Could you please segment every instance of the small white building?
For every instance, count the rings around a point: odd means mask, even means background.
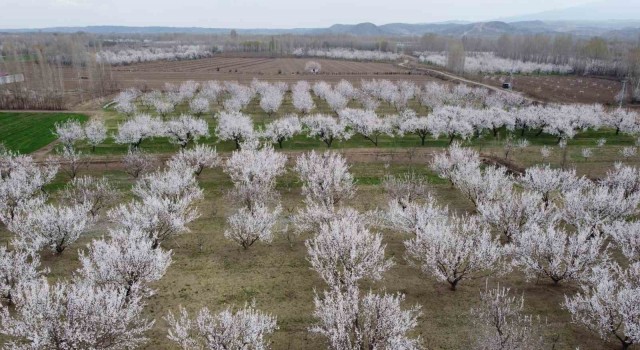
[[[22,82],[24,81],[24,76],[22,73],[14,74],[10,74],[2,72],[0,72],[0,85]]]

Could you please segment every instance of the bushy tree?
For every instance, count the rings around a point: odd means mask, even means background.
[[[201,138],[209,138],[209,124],[204,120],[187,115],[183,115],[165,122],[165,133],[169,138],[172,143],[177,144],[184,148],[191,142],[196,142]]]
[[[338,112],[341,122],[345,124],[349,127],[356,133],[361,135],[366,139],[372,142],[377,148],[379,136],[387,134],[385,135],[393,136],[393,126],[386,120],[377,116],[374,111],[347,108]]]
[[[405,298],[402,294],[393,295],[389,294],[377,295],[370,292],[362,297],[357,287],[350,287],[345,291],[334,289],[325,292],[320,296],[316,295],[314,299],[315,308],[314,315],[320,322],[309,330],[323,336],[327,339],[329,349],[335,350],[380,349],[399,349],[406,350],[423,349],[419,339],[410,338],[407,333],[414,329],[417,325],[417,318],[421,314],[420,307],[416,305],[405,311],[400,307]]]
[[[227,309],[216,314],[212,314],[208,308],[202,308],[198,313],[195,320],[191,319],[186,309],[181,306],[179,318],[175,317],[170,311],[165,318],[169,325],[168,338],[176,343],[184,350],[212,350],[217,349],[240,350],[265,350],[269,348],[268,336],[278,329],[276,322],[276,317],[259,311],[252,306],[247,306],[237,311]]]
[[[6,299],[10,304],[13,303],[13,295],[16,294],[21,287],[39,279],[44,274],[48,272],[47,268],[40,269],[40,260],[39,255],[29,251],[17,249],[19,250],[8,251],[6,246],[0,246],[0,298]]]
[[[318,138],[325,143],[330,148],[334,140],[340,141],[347,140],[352,136],[350,132],[346,130],[346,126],[344,124],[340,123],[334,118],[327,115],[317,114],[302,118],[301,122],[307,130],[307,135],[312,138]]]
[[[537,321],[531,316],[523,314],[524,304],[524,297],[510,296],[510,288],[498,287],[494,289],[488,289],[480,294],[481,305],[473,309],[471,314],[474,318],[474,331],[475,343],[472,349],[483,350],[535,350],[544,348],[545,344],[539,334]]]
[[[81,124],[78,120],[68,120],[62,123],[55,123],[55,129],[54,134],[66,149],[70,149],[74,147],[75,143],[76,143],[82,140],[86,137],[84,130]]]
[[[428,222],[423,229],[416,231],[416,237],[404,242],[410,259],[419,266],[424,273],[434,276],[439,280],[448,282],[451,290],[455,290],[461,280],[483,277],[493,273],[501,267],[503,253],[497,241],[491,237],[489,230],[482,226],[477,219],[470,217],[463,217],[451,216],[451,217]]]
[[[234,188],[230,194],[243,205],[250,209],[256,203],[265,203],[276,196],[275,189],[276,177],[281,175],[285,172],[286,156],[277,152],[270,146],[264,146],[260,148],[257,144],[248,145],[239,150],[233,152],[231,156],[226,162],[223,167],[224,172],[228,174],[234,184]]]
[[[261,202],[257,202],[250,207],[242,207],[228,218],[229,228],[223,232],[225,237],[241,245],[243,249],[247,249],[259,240],[266,243],[270,243],[273,239],[273,235],[274,227],[281,212],[281,207],[277,206],[274,210],[270,210],[268,206]]]
[[[631,345],[640,343],[640,300],[640,263],[635,263],[625,269],[614,263],[608,263],[593,269],[589,275],[587,282],[581,285],[581,292],[573,296],[566,296],[564,305],[571,314],[574,322],[582,325],[599,334],[601,338],[606,339],[615,338],[620,344],[622,349],[628,349]]]
[[[55,177],[58,171],[59,165],[49,162],[45,166],[37,164],[31,156],[21,155],[10,152],[0,152],[0,219],[7,225],[11,222],[19,211],[27,210],[34,206],[44,203],[46,196],[43,190],[44,186],[52,181]]]
[[[194,114],[195,116],[200,117],[210,111],[210,106],[209,101],[207,98],[203,97],[197,97],[192,100],[189,103],[190,112]],[[212,97],[217,98],[217,94]]]
[[[8,308],[0,308],[0,333],[6,336],[6,345],[11,348],[54,349],[128,349],[139,347],[147,341],[145,333],[153,327],[154,322],[143,318],[142,313],[144,305],[140,297],[127,297],[124,291],[106,287],[98,287],[85,283],[73,283],[59,282],[53,285],[42,279],[27,284],[14,293],[15,311],[9,312]]]
[[[606,225],[603,228],[604,233],[611,238],[616,245],[622,252],[625,257],[631,262],[640,262],[640,221],[628,221],[618,220]]]
[[[84,205],[64,206],[42,205],[27,211],[20,212],[8,226],[9,230],[16,234],[14,245],[35,251],[39,251],[44,248],[49,248],[56,254],[61,254],[67,247],[75,242],[80,236],[86,232],[92,223],[89,213],[90,207],[86,204]]]
[[[107,136],[107,130],[105,125],[102,120],[94,120],[87,122],[84,126],[84,131],[87,141],[92,147],[92,151],[95,151],[96,146],[100,144],[106,140]]]
[[[427,199],[431,199],[427,189],[427,182],[425,178],[421,177],[414,172],[410,172],[397,176],[389,175],[385,176],[382,185],[390,200],[398,203],[403,209],[412,203],[420,202]]]
[[[63,199],[72,205],[87,205],[93,217],[97,216],[100,211],[117,203],[121,197],[120,191],[110,183],[106,177],[96,178],[89,176],[75,177],[70,183],[68,183],[62,191],[61,196]]]
[[[126,144],[133,148],[137,149],[144,140],[149,138],[163,136],[165,135],[165,125],[162,120],[150,116],[145,114],[140,114],[131,119],[126,121],[118,126],[117,134],[114,137],[115,142],[119,144]]]
[[[272,143],[278,143],[279,147],[282,148],[282,144],[283,142],[292,138],[297,134],[301,133],[302,129],[302,125],[299,119],[296,115],[289,115],[284,117],[267,124],[264,131],[263,135],[266,139]]]
[[[108,287],[118,290],[124,290],[126,296],[130,297],[136,293],[147,296],[154,291],[147,285],[162,278],[171,263],[171,251],[165,251],[160,248],[152,249],[153,242],[147,238],[146,233],[138,229],[130,230],[117,229],[110,232],[110,239],[101,239],[95,240],[87,246],[87,253],[80,252],[80,262],[82,266],[78,271],[78,276],[84,280],[96,285]]]
[[[547,165],[527,168],[524,175],[518,179],[521,185],[527,189],[538,193],[542,196],[542,200],[548,205],[553,198],[553,195],[559,192],[582,188],[590,184],[585,178],[576,176],[575,170],[570,170],[554,169]]]
[[[216,127],[216,134],[219,140],[224,141],[230,140],[235,141],[236,149],[240,148],[241,143],[252,140],[254,137],[253,123],[251,117],[238,112],[222,112],[217,116],[218,124]]]
[[[332,208],[339,205],[345,200],[352,198],[355,192],[355,182],[353,176],[349,171],[349,167],[344,157],[338,153],[328,151],[321,154],[312,151],[298,157],[296,162],[295,169],[303,183],[302,192],[307,203],[313,202],[328,208]]]
[[[305,242],[308,253],[308,258],[312,267],[330,287],[343,289],[357,285],[358,281],[362,279],[380,280],[383,273],[392,266],[391,260],[386,260],[384,255],[385,247],[382,243],[382,236],[371,232],[360,222],[353,220],[349,217],[334,218],[327,224],[322,224],[318,234]]]
[[[584,273],[595,265],[601,260],[606,260],[606,252],[603,237],[592,237],[590,230],[580,230],[575,233],[568,232],[553,221],[547,224],[531,225],[521,232],[519,236],[513,237],[514,243],[510,248],[513,256],[512,264],[524,269],[527,278],[542,277],[549,278],[556,284],[562,281],[579,280],[584,277]]]
[[[519,235],[529,225],[533,223],[542,223],[551,220],[556,213],[556,208],[550,207],[545,207],[540,194],[526,191],[522,192],[512,190],[506,192],[504,196],[499,200],[481,200],[478,204],[477,210],[484,222],[492,227],[503,235],[507,242],[511,242],[515,236]]]
[[[318,62],[314,61],[308,61],[305,65],[305,71],[313,74],[317,74],[319,73],[321,69],[321,66]]]
[[[594,234],[599,234],[602,230],[602,226],[617,220],[625,219],[637,213],[638,204],[640,203],[640,195],[636,194],[625,197],[625,189],[617,188],[612,189],[606,186],[598,185],[581,189],[574,189],[564,192],[562,197],[564,206],[562,212],[563,219],[568,223],[582,229],[589,230]]]
[[[137,150],[133,149],[128,151],[127,155],[124,156],[122,160],[125,172],[130,175],[135,179],[136,179],[143,174],[149,171],[153,168],[156,158],[141,150]]]
[[[196,145],[195,147],[188,149],[184,149],[172,156],[167,163],[167,166],[172,169],[181,169],[188,168],[192,169],[195,175],[199,176],[205,168],[213,168],[220,165],[221,161],[215,149],[207,145]]]

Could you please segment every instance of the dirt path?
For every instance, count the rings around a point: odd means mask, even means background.
[[[410,61],[415,63],[415,58],[411,57],[400,63],[397,65],[404,68],[414,70],[426,72],[431,74],[438,78],[445,80],[450,80],[462,82],[466,84],[485,88],[495,92],[506,92],[516,94],[521,96],[531,102],[540,104],[545,103],[542,101],[525,95],[525,94],[518,92],[510,91],[487,84],[476,81],[471,80],[446,72],[430,68],[423,67],[419,67],[414,64],[410,65]]]

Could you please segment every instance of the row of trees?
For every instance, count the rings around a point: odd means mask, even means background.
[[[471,73],[486,73],[490,74],[501,73],[528,74],[568,74],[573,73],[573,67],[565,64],[561,65],[550,63],[540,63],[528,61],[516,60],[498,57],[493,52],[479,52],[475,53],[467,53],[464,58],[461,71]],[[426,63],[443,67],[450,67],[450,59],[446,53],[442,52],[416,52],[415,55],[418,56],[419,61]]]
[[[164,93],[156,90],[144,94],[134,89],[123,90],[115,99],[115,109],[126,115],[134,115],[142,106],[148,112],[154,111],[162,117],[169,115],[181,104],[186,104],[194,115],[201,116],[210,112],[214,104],[228,111],[241,111],[257,96],[262,110],[271,115],[279,111],[289,91],[293,107],[301,113],[310,113],[316,106],[313,95],[325,101],[335,113],[352,104],[358,104],[368,110],[377,110],[382,104],[386,104],[400,111],[408,109],[410,101],[416,100],[423,106],[431,110],[448,105],[480,108],[495,107],[509,109],[526,105],[527,101],[521,95],[505,92],[491,92],[484,88],[472,88],[465,85],[450,86],[433,82],[428,83],[421,87],[411,81],[363,80],[359,88],[344,79],[334,85],[321,81],[317,82],[312,85],[305,81],[299,81],[291,86],[283,82],[270,83],[254,79],[250,85],[226,81],[222,83],[211,81],[200,84],[190,80],[180,85],[166,84]]]
[[[373,344],[381,348],[421,348],[420,339],[407,335],[417,324],[419,307],[402,308],[403,295],[360,293],[360,280],[381,280],[393,262],[385,257],[383,237],[371,231],[376,228],[387,228],[410,235],[405,242],[407,257],[426,274],[449,284],[454,291],[467,280],[505,273],[516,267],[530,277],[544,277],[556,283],[577,282],[583,292],[568,296],[564,306],[574,316],[574,320],[599,332],[604,337],[615,336],[625,348],[639,340],[636,328],[638,317],[638,225],[629,218],[636,214],[640,197],[640,171],[620,164],[597,184],[574,173],[545,166],[530,168],[520,178],[508,174],[504,168],[481,167],[477,152],[454,145],[445,153],[436,156],[430,166],[440,176],[450,181],[475,206],[477,214],[455,215],[440,207],[427,192],[424,179],[411,175],[386,178],[384,185],[390,197],[388,208],[384,212],[362,213],[346,206],[356,193],[355,181],[343,156],[332,152],[299,155],[294,168],[303,184],[304,205],[293,217],[294,232],[313,234],[306,242],[310,263],[327,285],[328,290],[315,296],[315,315],[319,322],[309,330],[324,336],[333,350]],[[249,140],[224,163],[206,145],[182,150],[167,162],[165,169],[139,176],[132,189],[135,199],[107,210],[106,216],[113,224],[108,237],[93,241],[81,256],[81,266],[71,282],[60,282],[53,286],[40,278],[45,271],[39,267],[37,252],[47,247],[59,255],[90,227],[103,208],[114,205],[117,192],[104,180],[80,178],[69,183],[64,196],[70,204],[50,205],[41,189],[54,178],[57,168],[54,164],[38,165],[29,157],[8,153],[3,155],[0,187],[2,220],[15,235],[11,247],[2,249],[3,259],[16,263],[3,264],[5,298],[15,305],[15,312],[3,307],[1,331],[19,342],[28,341],[37,346],[60,346],[61,342],[87,347],[109,345],[113,348],[135,347],[145,341],[144,334],[154,323],[140,315],[146,297],[154,292],[148,284],[161,278],[169,265],[171,253],[161,247],[169,238],[188,231],[188,225],[198,217],[197,202],[204,195],[195,178],[204,168],[222,165],[234,184],[229,196],[240,206],[229,218],[225,237],[248,249],[257,242],[269,242],[277,232],[284,231],[275,180],[285,172],[286,156]],[[169,313],[170,337],[184,348],[227,346],[240,342],[264,346],[265,337],[276,328],[275,318],[249,307],[237,312],[228,310],[216,315],[204,308],[193,322],[183,309],[178,318]],[[534,348],[539,340],[533,319],[521,313],[522,306],[505,289],[488,290],[482,294],[483,305],[475,311],[482,326],[477,341],[489,348],[498,344],[526,345]],[[612,259],[613,251],[620,251],[626,262]],[[54,322],[38,323],[45,311]],[[45,334],[34,343],[31,334]],[[234,332],[221,332],[231,327]]]
[[[196,204],[203,195],[195,177],[202,170],[201,165],[212,166],[219,163],[215,150],[198,147],[177,154],[167,162],[167,168],[140,176],[132,188],[134,199],[127,203],[117,204],[121,197],[119,191],[106,180],[89,177],[76,178],[64,188],[60,205],[45,204],[46,196],[42,189],[56,175],[57,167],[49,162],[47,166],[37,165],[31,157],[4,152],[1,157],[2,173],[0,188],[1,220],[14,235],[10,247],[0,247],[0,290],[5,305],[0,305],[0,333],[8,337],[6,345],[11,347],[128,349],[139,347],[148,341],[145,334],[156,322],[142,315],[147,298],[156,292],[149,285],[162,278],[171,263],[172,252],[162,248],[162,243],[174,236],[189,231],[187,225],[199,216]],[[165,316],[170,328],[168,338],[185,348],[241,348],[247,344],[260,348],[265,344],[264,336],[276,330],[275,318],[247,306],[236,311],[229,309],[214,314],[205,307],[198,313],[196,326],[182,307],[178,319],[171,313]],[[111,224],[107,237],[93,240],[80,255],[81,266],[69,281],[61,280],[51,286],[45,275],[49,270],[40,266],[39,251],[46,246],[58,255],[85,233],[104,211]]]
[[[496,107],[481,109],[448,106],[435,109],[429,116],[420,116],[410,110],[392,116],[382,117],[370,110],[345,108],[338,112],[338,118],[323,114],[313,114],[301,118],[293,114],[269,122],[261,129],[256,130],[251,117],[239,112],[221,112],[216,115],[215,135],[219,141],[234,141],[237,149],[244,142],[262,138],[282,147],[283,143],[300,134],[321,140],[330,148],[335,141],[348,140],[357,134],[377,147],[381,136],[396,137],[415,135],[419,137],[423,145],[427,137],[446,137],[450,143],[457,138],[464,140],[489,134],[496,138],[500,129],[512,131],[519,129],[524,136],[525,131],[535,131],[539,135],[543,133],[557,137],[559,142],[565,142],[575,137],[579,132],[604,127],[635,136],[640,130],[637,113],[619,109],[607,111],[598,106],[586,105],[553,105],[548,106],[532,106],[508,111]],[[190,143],[209,136],[209,124],[203,119],[184,114],[166,121],[141,113],[120,124],[114,138],[117,143],[136,148],[146,139],[157,137],[168,137],[171,142],[184,148]],[[85,135],[78,131],[75,138],[79,140]]]
[[[637,83],[638,49],[638,44],[636,40],[629,40],[611,39],[600,37],[579,37],[568,34],[564,35],[545,35],[541,34],[533,35],[512,35],[506,34],[495,38],[467,36],[458,38],[435,34],[425,34],[418,43],[410,45],[412,51],[446,52],[450,54],[460,51],[464,57],[464,52],[475,52],[492,53],[499,57],[517,61],[532,62],[543,64],[547,63],[560,66],[569,65],[576,74],[591,74],[618,77],[631,76]]]
[[[196,45],[178,45],[178,46],[166,48],[158,47],[154,47],[142,49],[130,49],[114,51],[110,50],[103,50],[96,53],[96,60],[100,63],[107,63],[111,65],[126,65],[136,63],[156,61],[167,60],[165,61],[188,60],[210,57],[213,53],[211,49],[204,46]]]
[[[341,59],[361,61],[397,61],[402,55],[397,53],[382,51],[357,50],[346,48],[316,49],[309,49],[297,48],[291,53],[295,56],[300,57],[318,57],[334,59]]]

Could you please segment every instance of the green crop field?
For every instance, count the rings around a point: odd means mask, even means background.
[[[76,119],[82,122],[88,120],[88,116],[82,114],[64,113],[39,113],[17,112],[0,112],[0,142],[8,149],[22,153],[30,153],[39,149],[54,141],[56,138],[52,132],[56,123],[65,121],[71,119]]]

